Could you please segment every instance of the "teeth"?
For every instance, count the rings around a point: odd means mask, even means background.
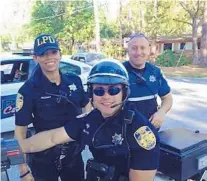
[[[49,62],[47,63],[45,64],[47,65],[54,65],[54,62]]]
[[[107,106],[113,104],[111,103],[102,103],[102,104]]]

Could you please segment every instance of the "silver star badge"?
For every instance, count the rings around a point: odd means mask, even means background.
[[[114,133],[116,134],[113,136],[112,137],[112,143],[114,143],[116,145],[122,145],[122,141],[125,139],[123,139],[121,134]]]
[[[74,84],[67,86],[69,87],[71,91],[76,91],[77,89],[76,85],[73,83]]]
[[[149,80],[151,82],[155,82],[156,81],[156,77],[154,75],[150,75]]]

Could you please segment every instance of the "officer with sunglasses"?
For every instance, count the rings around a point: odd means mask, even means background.
[[[130,87],[131,93],[128,100],[129,100],[131,106],[135,108],[140,112],[148,119],[149,119],[154,126],[159,129],[163,123],[165,115],[170,109],[172,105],[172,99],[171,90],[169,86],[160,69],[156,66],[148,62],[147,61],[149,57],[150,51],[150,45],[149,41],[145,35],[141,33],[135,33],[130,36],[128,43],[128,50],[129,60],[123,63],[129,74],[130,82]],[[161,106],[158,108],[157,97],[158,95],[161,99]]]
[[[88,97],[84,91],[81,80],[78,76],[71,74],[62,74],[59,69],[59,65],[61,58],[61,52],[57,40],[51,34],[42,34],[36,38],[34,44],[34,54],[33,58],[38,64],[32,75],[20,89],[17,95],[15,121],[16,125],[15,132],[15,137],[19,140],[25,139],[28,125],[32,122],[36,133],[61,127],[65,125],[70,121],[74,120],[81,112],[81,108],[84,108],[89,102]],[[20,177],[22,181],[58,181],[59,175],[62,181],[68,181],[68,177],[72,181],[82,181],[84,178],[84,166],[81,155],[81,146],[74,142],[72,143],[67,143],[58,145],[44,151],[39,152],[32,154],[31,173],[26,164],[20,165]],[[40,144],[45,144],[47,141],[42,140]]]
[[[126,70],[122,64],[114,60],[104,60],[95,65],[90,72],[88,79],[88,93],[91,99],[94,109],[89,113],[78,116],[76,120],[70,122],[63,127],[40,133],[20,142],[20,144],[24,152],[30,152],[41,151],[56,145],[59,144],[71,141],[75,141],[79,143],[83,146],[88,145],[91,152],[92,152],[94,159],[88,160],[86,168],[87,174],[86,181],[119,181],[128,180],[133,181],[137,180],[146,181],[153,181],[157,169],[159,165],[159,139],[158,134],[155,128],[146,118],[136,111],[128,109],[127,104],[127,100],[129,93],[128,75]]]

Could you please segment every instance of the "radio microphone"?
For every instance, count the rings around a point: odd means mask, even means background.
[[[125,100],[121,102],[111,106],[110,108],[113,108],[120,105],[124,104],[127,100],[126,98]]]

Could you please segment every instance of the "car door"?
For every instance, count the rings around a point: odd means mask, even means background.
[[[78,65],[75,65],[71,63],[65,62],[60,62],[60,66],[59,67],[62,73],[71,73],[76,75],[80,77],[85,91],[87,90],[87,76],[85,72],[84,73],[84,68],[86,68]],[[88,67],[87,71],[89,69]]]
[[[81,74],[81,68],[79,66],[64,62],[60,62],[60,66],[59,67],[61,71],[61,72],[65,74],[70,73],[80,76]]]
[[[16,102],[16,96],[19,89],[29,77],[35,64],[32,60],[32,59],[25,60],[17,59],[19,60],[14,59],[16,60],[11,60],[1,61],[0,69],[1,71],[1,132],[6,132],[14,130],[15,123],[14,121],[14,117]]]

